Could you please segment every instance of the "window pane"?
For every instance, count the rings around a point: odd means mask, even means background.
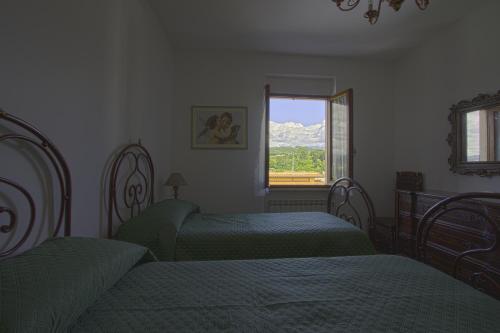
[[[481,160],[480,137],[480,111],[475,111],[466,113],[465,118],[465,136],[466,140],[464,142],[466,155],[464,160],[471,162],[476,162]]]
[[[331,176],[333,181],[339,178],[349,176],[349,129],[348,94],[337,96],[331,103],[331,131],[332,131],[331,135],[332,139],[331,146],[332,155],[331,160]]]
[[[325,126],[326,100],[320,100],[282,98],[270,98],[270,111],[269,138],[270,142],[269,155],[269,185],[321,185],[326,183],[325,145]]]

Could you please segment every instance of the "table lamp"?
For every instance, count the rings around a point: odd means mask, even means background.
[[[178,187],[188,185],[181,173],[173,172],[175,173],[171,173],[164,185],[173,187],[174,195],[174,199],[178,199]]]

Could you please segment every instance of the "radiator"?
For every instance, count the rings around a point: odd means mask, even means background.
[[[318,212],[326,212],[326,200],[318,200],[305,199],[301,200],[268,200],[266,206],[266,211],[275,213],[284,212],[309,212],[313,211]]]

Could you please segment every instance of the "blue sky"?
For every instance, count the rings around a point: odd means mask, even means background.
[[[323,122],[325,118],[325,102],[320,100],[300,99],[270,98],[270,120],[277,123],[292,122],[301,123],[306,126]]]

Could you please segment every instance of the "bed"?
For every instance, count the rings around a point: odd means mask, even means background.
[[[70,237],[71,207],[71,179],[65,161],[52,144],[42,136],[25,142],[38,144],[54,158],[55,167],[68,172],[61,172],[61,187],[50,196],[62,198],[52,237],[23,253],[17,251],[36,226],[36,204],[29,192],[21,184],[0,176],[0,186],[22,192],[32,207],[26,229],[22,229],[14,207],[0,200],[0,214],[5,213],[9,223],[0,227],[2,234],[21,233],[20,242],[0,244],[0,332],[9,332],[472,332],[500,332],[498,321],[500,301],[460,281],[425,264],[427,243],[432,236],[433,223],[442,214],[453,209],[453,202],[472,197],[500,199],[500,194],[471,194],[447,199],[433,207],[425,214],[419,226],[417,251],[421,262],[399,256],[377,255],[324,258],[288,258],[278,259],[174,262],[157,262],[147,249],[136,244],[106,239]],[[477,211],[496,232],[497,238],[482,249],[474,249],[459,254],[455,263],[455,273],[468,258],[498,251],[499,226],[483,210]],[[0,122],[6,121],[8,125],[28,125],[16,118],[0,111]],[[488,267],[480,267],[472,276],[479,276],[478,280],[488,280]],[[0,133],[0,142],[26,137]],[[500,290],[499,280],[490,282]],[[36,134],[31,126],[24,128]]]
[[[331,187],[328,209],[336,215],[320,212],[269,213],[243,214],[202,214],[198,206],[192,203],[180,200],[165,200],[154,204],[154,194],[152,190],[155,178],[152,160],[147,150],[140,143],[125,146],[116,156],[111,167],[108,200],[108,237],[139,244],[150,248],[161,261],[213,260],[226,260],[299,257],[325,257],[376,254],[370,239],[373,232],[375,215],[372,203],[365,190],[356,182],[350,179],[340,179]],[[116,222],[121,223],[116,232]]]

